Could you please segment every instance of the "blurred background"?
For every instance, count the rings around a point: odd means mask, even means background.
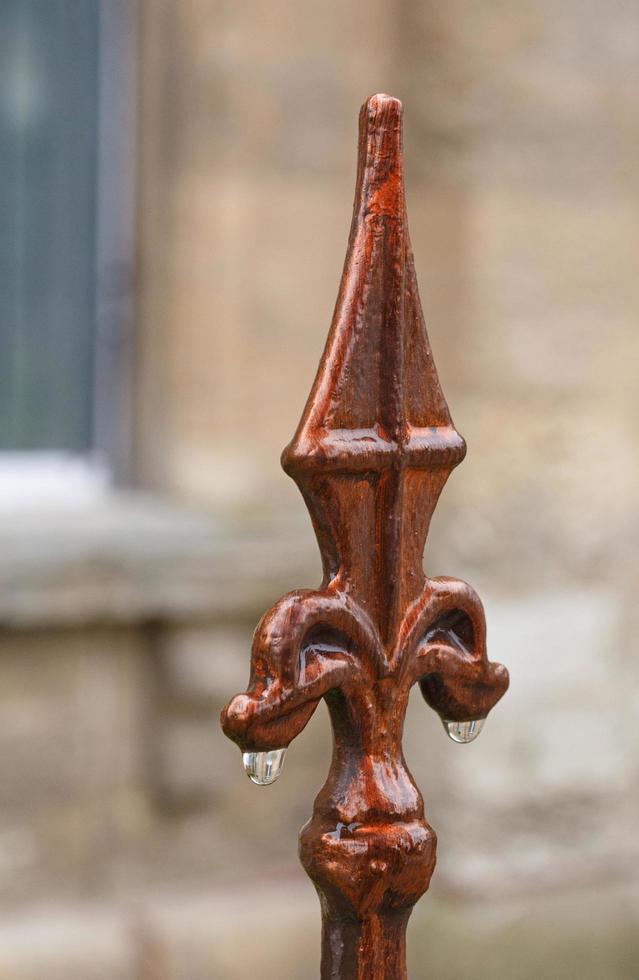
[[[328,768],[331,735],[323,708],[292,747],[280,782],[265,790],[251,785],[216,720],[221,705],[246,683],[251,632],[263,610],[288,589],[319,583],[319,557],[301,497],[279,468],[279,452],[293,433],[311,385],[332,314],[350,224],[358,107],[371,92],[388,91],[404,100],[408,209],[423,304],[445,395],[470,451],[441,498],[425,553],[426,571],[469,579],[486,602],[490,656],[509,665],[512,689],[472,746],[454,745],[417,695],[408,710],[405,752],[440,840],[438,870],[409,927],[410,977],[443,980],[635,980],[639,975],[638,495],[639,7],[631,0],[351,0],[0,0],[0,902],[0,979],[13,980],[218,980],[310,980],[319,974],[319,905],[296,857],[296,837]]]

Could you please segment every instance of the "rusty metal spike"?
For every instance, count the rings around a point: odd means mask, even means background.
[[[417,598],[423,587],[422,555],[432,510],[450,471],[464,456],[466,445],[453,426],[438,379],[424,325],[408,231],[403,174],[402,103],[387,95],[374,95],[364,105],[360,113],[358,172],[350,239],[334,316],[322,361],[296,435],[283,454],[283,467],[297,481],[311,511],[322,551],[330,556],[324,587],[331,578],[340,578],[343,587],[356,591],[358,599],[374,620],[391,657],[406,605]],[[367,567],[365,580],[354,581],[359,569],[347,558],[351,549],[351,531],[362,537],[361,520],[368,520],[367,537],[374,542],[375,568]],[[421,520],[414,524],[415,497]],[[354,497],[349,495],[354,484],[360,492]],[[374,506],[364,506],[367,498],[374,497]],[[325,492],[315,492],[320,478]]]
[[[412,434],[416,461],[439,458],[445,448],[454,464],[463,458],[463,441],[454,431],[432,359],[418,293],[406,214],[403,171],[402,106],[398,99],[376,94],[361,109],[357,184],[349,244],[333,320],[320,367],[296,435],[284,454],[284,466],[290,473],[322,463],[328,468],[360,469],[358,462],[363,450],[378,448],[381,457],[396,455],[397,445],[405,449]]]
[[[423,801],[403,758],[401,738],[409,691],[415,682],[454,738],[469,741],[509,684],[506,669],[486,659],[484,609],[471,587],[454,579],[427,579],[423,573],[422,556],[432,512],[450,471],[464,456],[465,444],[454,428],[437,378],[421,310],[407,225],[402,165],[402,105],[389,95],[374,95],[362,106],[356,193],[349,245],[333,321],[319,370],[297,432],[282,456],[283,467],[297,481],[311,515],[323,560],[324,577],[319,589],[291,592],[266,613],[254,633],[249,690],[231,700],[221,717],[224,730],[240,746],[253,771],[268,771],[262,782],[271,782],[271,765],[306,724],[322,697],[328,705],[334,732],[334,752],[328,779],[317,797],[312,818],[301,834],[301,860],[320,894],[323,917],[322,977],[326,980],[401,980],[406,977],[404,932],[412,906],[427,889],[435,861],[435,835],[424,818]]]

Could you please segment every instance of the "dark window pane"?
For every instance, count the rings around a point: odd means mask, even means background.
[[[91,446],[94,337],[96,148],[97,136],[98,0],[1,0],[0,13],[0,449],[64,449],[82,452]]]

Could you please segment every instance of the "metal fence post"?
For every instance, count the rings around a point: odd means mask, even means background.
[[[241,747],[245,769],[255,783],[268,784],[279,776],[287,745],[302,731],[321,699],[326,699],[334,730],[334,751],[329,775],[300,838],[300,857],[319,894],[323,916],[322,969],[323,980],[399,980],[406,977],[405,930],[413,905],[427,889],[435,862],[436,835],[424,818],[423,801],[402,756],[402,731],[409,692],[415,682],[455,742],[470,742],[508,685],[507,670],[487,660],[483,606],[471,586],[451,578],[426,579],[421,558],[432,514],[449,473],[465,456],[465,443],[454,427],[438,381],[420,305],[405,210],[402,150],[402,104],[388,95],[374,95],[362,106],[354,213],[345,265],[333,321],[318,373],[297,432],[281,458],[285,471],[297,482],[313,520],[325,573],[319,589],[290,592],[265,614],[254,633],[249,690],[233,698],[222,714],[223,731]]]

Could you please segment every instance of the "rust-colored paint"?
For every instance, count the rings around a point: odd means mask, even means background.
[[[323,914],[322,973],[323,980],[400,980],[405,977],[405,929],[412,907],[428,887],[435,862],[436,835],[424,818],[423,801],[403,758],[402,731],[410,688],[417,682],[427,703],[450,723],[484,718],[508,687],[507,669],[486,660],[484,612],[473,588],[452,578],[426,579],[421,562],[431,515],[450,472],[465,456],[465,443],[454,427],[440,387],[424,325],[406,219],[402,153],[402,104],[387,95],[374,95],[362,106],[354,214],[343,276],[326,348],[298,430],[282,457],[283,468],[297,482],[313,520],[325,574],[320,589],[294,591],[280,600],[261,620],[254,635],[249,690],[233,698],[221,716],[224,730],[246,753],[285,748],[302,730],[323,697],[327,703],[334,731],[334,750],[329,775],[300,838],[300,857],[319,894]]]

